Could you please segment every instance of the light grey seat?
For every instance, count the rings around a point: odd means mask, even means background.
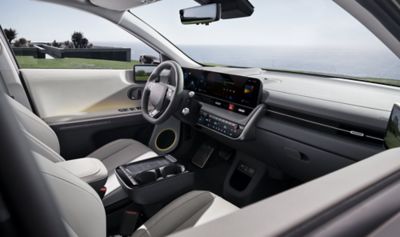
[[[25,107],[10,97],[6,96],[14,109],[18,119],[23,128],[25,134],[31,144],[34,151],[54,162],[65,161],[60,155],[60,146],[59,141],[54,131],[42,120]],[[120,139],[107,144],[88,155],[88,157],[100,159],[104,164],[108,171],[113,171],[117,166],[137,160],[156,156],[156,153],[154,152],[148,147],[137,141],[130,139]],[[109,172],[111,176],[113,172]]]
[[[94,190],[87,184],[64,169],[63,169],[39,154],[34,153],[35,159],[37,160],[40,170],[48,184],[59,206],[62,217],[70,236],[101,237],[106,237],[106,217],[104,208],[100,199]],[[231,213],[239,209],[235,206],[214,194],[206,191],[192,191],[178,198],[166,206],[141,226],[133,235],[133,237],[152,237],[165,236],[179,231],[206,223]]]

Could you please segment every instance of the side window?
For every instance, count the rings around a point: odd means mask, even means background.
[[[9,41],[12,49],[21,68],[54,69],[132,69],[133,65],[141,62],[146,64],[159,61],[159,54],[151,48],[111,22],[88,13],[69,8],[46,3],[26,0],[6,0],[2,3],[4,12],[9,12],[4,15],[0,15],[0,22]],[[29,9],[33,14],[24,14],[19,8],[23,4],[25,9]],[[8,13],[20,14],[16,17],[11,17]]]

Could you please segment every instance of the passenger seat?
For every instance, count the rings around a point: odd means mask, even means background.
[[[106,216],[104,207],[98,195],[89,185],[41,155],[34,152],[34,156],[38,164],[40,171],[48,183],[51,190],[59,206],[65,225],[71,236],[106,237]],[[238,208],[220,197],[208,191],[193,191],[183,195],[170,203],[162,209],[141,226],[133,235],[133,237],[154,237],[165,236],[179,231],[206,223],[236,211]]]

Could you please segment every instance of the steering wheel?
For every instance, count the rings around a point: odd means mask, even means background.
[[[174,112],[179,102],[177,98],[180,96],[183,90],[183,72],[181,66],[174,61],[165,61],[157,66],[149,77],[143,91],[142,101],[141,99],[142,114],[146,120],[153,124],[159,124],[167,120]],[[170,71],[167,81],[161,80],[161,75],[165,69]]]

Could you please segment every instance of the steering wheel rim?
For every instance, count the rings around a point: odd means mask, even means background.
[[[180,65],[174,61],[164,61],[156,67],[156,68],[149,77],[144,88],[141,103],[143,117],[149,122],[153,124],[159,124],[165,121],[172,115],[176,108],[178,103],[177,97],[182,93],[183,89],[183,73],[182,69]],[[160,76],[162,72],[167,69],[171,70],[170,71],[170,77],[168,81],[173,83],[165,83],[160,81]],[[153,110],[149,111],[149,105],[153,106]]]

